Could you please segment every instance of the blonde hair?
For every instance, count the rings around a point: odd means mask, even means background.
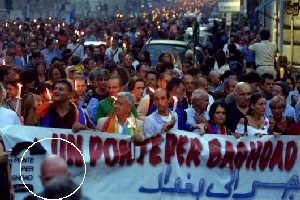
[[[270,100],[269,107],[271,108],[275,106],[283,106],[283,108],[286,108],[287,103],[285,98],[281,96],[275,96]]]

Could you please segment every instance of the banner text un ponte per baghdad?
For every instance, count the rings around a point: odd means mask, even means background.
[[[22,182],[20,176],[20,161],[24,152],[33,141],[45,138],[62,138],[76,145],[84,155],[87,171],[82,188],[82,192],[86,196],[96,200],[124,199],[129,200],[149,199],[168,200],[227,199],[300,199],[300,190],[299,175],[300,165],[298,151],[300,138],[296,136],[282,136],[276,139],[272,136],[265,136],[261,138],[244,137],[238,140],[231,136],[205,135],[201,137],[194,133],[179,131],[171,131],[167,134],[155,136],[135,145],[133,158],[131,148],[130,137],[119,135],[84,131],[74,135],[69,129],[56,129],[20,126],[9,126],[0,130],[7,149],[11,149],[17,145],[20,152],[11,158],[12,162],[12,174],[17,200],[21,199],[29,194]],[[38,194],[43,188],[39,179],[41,162],[48,154],[58,154],[65,158],[69,166],[69,170],[73,179],[80,184],[84,176],[84,163],[81,155],[72,145],[61,140],[55,140],[47,139],[33,146],[24,156],[21,168],[22,176],[28,188]]]

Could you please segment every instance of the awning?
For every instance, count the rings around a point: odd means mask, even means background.
[[[262,3],[254,9],[256,10],[254,11],[259,11],[260,10],[264,7],[268,5],[274,1],[275,0],[268,0]]]

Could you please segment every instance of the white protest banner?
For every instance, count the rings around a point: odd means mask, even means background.
[[[94,200],[114,200],[118,199],[127,200],[175,200],[222,199],[300,199],[299,171],[300,167],[298,152],[299,146],[297,136],[281,136],[277,138],[266,136],[259,138],[245,137],[237,140],[232,136],[207,135],[201,136],[195,133],[179,131],[172,131],[167,134],[159,135],[147,139],[140,143],[135,143],[135,158],[131,159],[130,139],[126,136],[96,132],[80,132],[76,134],[66,129],[56,129],[21,126],[9,126],[0,130],[7,149],[12,148],[20,153],[12,158],[12,172],[16,195],[16,200],[21,199],[28,194],[20,179],[20,161],[24,151],[33,143],[34,139],[39,140],[46,138],[62,138],[74,143],[83,154],[87,167],[87,172],[81,188],[84,195]],[[40,172],[40,164],[43,158],[50,154],[58,154],[65,158],[69,165],[69,170],[74,180],[80,185],[84,176],[84,164],[81,154],[71,145],[63,141],[46,139],[28,150],[23,159],[21,170],[23,178],[28,187],[36,193],[42,191],[42,186],[39,178]]]

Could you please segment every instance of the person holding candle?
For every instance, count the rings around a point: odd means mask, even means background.
[[[178,119],[178,129],[181,130],[190,130],[193,128],[191,124],[187,123],[184,116],[185,116],[184,111],[183,105],[181,101],[183,97],[185,90],[182,80],[178,78],[173,78],[167,83],[166,88],[166,90],[170,92],[170,97],[171,95],[169,106],[170,109],[177,113]],[[155,112],[156,108],[156,105],[154,104],[150,106],[150,110],[149,113],[151,113]]]
[[[171,128],[178,129],[178,123],[177,116],[176,112],[171,111],[170,107],[169,109],[170,94],[167,89],[158,88],[154,93],[154,103],[156,107],[156,111],[151,114],[147,117],[146,118],[144,122],[144,130],[145,138],[151,137],[152,136],[156,134],[163,133],[170,130]]]
[[[109,95],[110,96],[102,100],[98,103],[97,112],[95,118],[96,122],[97,122],[99,118],[108,116],[112,113],[114,112],[114,102],[116,97],[118,93],[123,91],[123,86],[124,86],[123,82],[121,78],[116,76],[114,76],[110,78],[107,83],[107,87]],[[137,116],[137,114],[135,106],[132,107],[132,113],[135,115],[133,116]]]
[[[134,104],[134,100],[135,98],[131,93],[127,92],[120,92],[116,95],[117,99],[114,105],[114,112],[107,117],[99,118],[97,122],[97,129],[102,132],[106,132],[116,134],[130,135],[133,139],[135,141],[140,141],[144,138],[143,135],[143,122],[135,118],[135,117],[131,111]],[[132,124],[129,123],[133,123],[133,126],[128,126]]]
[[[64,128],[71,129],[75,132],[78,132],[80,130],[93,130],[93,126],[90,121],[88,115],[84,112],[82,108],[78,107],[71,101],[72,93],[72,86],[70,82],[65,79],[59,79],[54,82],[53,89],[53,102],[44,104],[37,108],[35,118],[38,126],[44,127],[55,128]]]

